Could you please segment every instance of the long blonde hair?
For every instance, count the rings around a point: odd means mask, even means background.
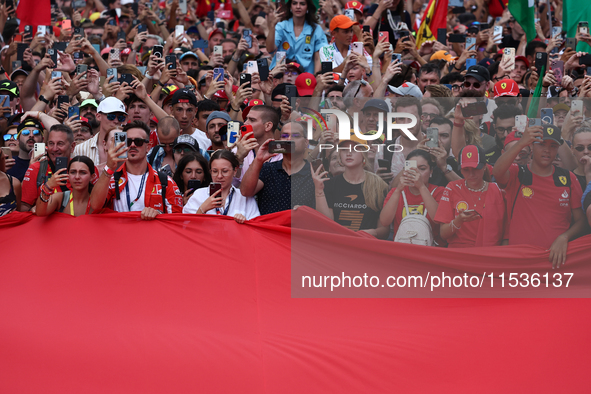
[[[362,154],[363,158],[363,166],[365,174],[365,180],[362,189],[366,205],[371,209],[377,212],[381,211],[388,189],[388,184],[380,177],[371,171],[368,158],[367,152],[356,152]],[[342,163],[339,155],[339,161],[342,166]]]
[[[464,125],[465,135],[466,141],[466,145],[471,145],[482,146],[482,139],[480,136],[480,129],[478,125],[474,120],[470,119],[466,119]]]

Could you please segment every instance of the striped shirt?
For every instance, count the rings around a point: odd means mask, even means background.
[[[99,149],[97,143],[100,132],[97,132],[97,134],[88,140],[87,140],[80,144],[77,144],[73,150],[72,157],[78,156],[80,155],[89,157],[94,163],[98,167],[100,163],[99,153]]]

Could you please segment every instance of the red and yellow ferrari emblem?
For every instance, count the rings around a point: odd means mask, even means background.
[[[305,82],[307,86],[311,86],[312,82],[313,81],[309,78],[308,77],[305,81]]]
[[[472,156],[472,153],[470,152],[467,153],[467,157],[469,160]]]
[[[559,179],[562,184],[565,185],[567,184],[567,178],[564,176],[559,176]]]
[[[355,7],[356,7],[358,3],[356,2],[352,2],[352,6]]]
[[[504,89],[508,86],[507,85],[504,81],[502,84],[501,82],[501,88]]]

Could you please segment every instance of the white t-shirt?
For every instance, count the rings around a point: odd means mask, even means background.
[[[211,140],[207,137],[206,133],[196,128],[194,132],[194,133],[190,135],[198,142],[199,146],[199,148],[205,151],[212,145]]]
[[[127,186],[120,194],[120,200],[114,199],[114,210],[119,212],[142,211],[145,207],[145,192],[148,173],[141,175],[135,175],[127,173]],[[138,200],[134,202],[134,201],[138,195],[138,191],[141,183],[143,176],[144,180],[141,193]],[[130,196],[130,200],[133,204],[130,211],[127,202],[127,190],[129,190]]]
[[[321,61],[332,61],[333,65],[333,68],[337,68],[339,66],[344,62],[344,58],[336,46],[336,43],[333,43],[321,48],[319,52]],[[367,61],[369,67],[371,72],[372,66],[372,58],[364,48],[364,55]],[[349,48],[347,55],[351,54],[351,49]]]
[[[244,197],[238,189],[233,186],[220,211],[223,212],[229,206],[227,216],[233,217],[237,214],[241,214],[246,217],[247,221],[261,215],[260,214],[256,200],[252,197]],[[203,203],[209,196],[209,187],[203,187],[195,191],[183,209],[183,213],[191,214],[195,214]],[[205,213],[207,214],[216,215],[217,213],[215,209],[211,209]],[[230,194],[232,194],[232,198],[230,202]]]

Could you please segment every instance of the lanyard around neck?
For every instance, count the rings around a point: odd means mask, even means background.
[[[129,173],[128,175],[125,186],[128,209],[130,212],[132,207],[141,197],[148,171],[145,172],[141,179],[140,186],[138,190],[138,193],[136,197],[132,202],[130,201],[129,182]]]
[[[235,189],[233,187],[228,197],[228,203],[225,209],[222,214],[219,208],[215,208],[216,212],[216,214],[221,215],[227,215],[228,212],[231,204]]]

